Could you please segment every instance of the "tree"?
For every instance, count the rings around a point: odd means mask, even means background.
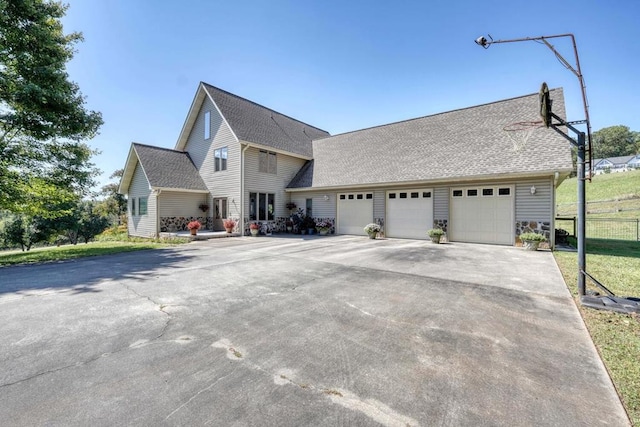
[[[0,0],[0,177],[0,209],[52,216],[56,214],[29,203],[40,196],[38,189],[50,195],[60,190],[64,193],[86,194],[97,171],[89,161],[96,152],[80,141],[94,137],[103,122],[100,113],[86,110],[84,99],[77,84],[71,81],[65,70],[66,63],[73,58],[75,44],[83,39],[80,33],[64,34],[60,20],[65,14],[67,6],[48,0]]]
[[[109,225],[109,219],[96,213],[95,210],[95,202],[87,201],[83,201],[78,207],[80,211],[80,217],[78,233],[80,237],[82,237],[85,243],[89,243],[94,237],[104,231]]]
[[[118,193],[119,182],[111,182],[102,187],[100,193],[105,198],[96,204],[96,212],[112,219],[111,224],[119,224],[124,221],[126,221],[127,201],[124,195]],[[124,172],[124,169],[118,169],[111,174],[110,179],[117,179],[120,181]]]
[[[640,132],[631,131],[628,126],[618,125],[600,129],[592,134],[593,146],[593,158],[602,158],[631,155],[634,155],[640,152]]]

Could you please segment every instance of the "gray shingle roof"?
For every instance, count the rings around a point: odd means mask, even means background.
[[[137,143],[133,143],[133,147],[143,168],[151,187],[160,188],[170,188],[188,190],[209,191],[188,153],[174,150],[151,146]]]
[[[312,183],[311,187],[354,186],[359,185],[485,177],[496,177],[502,175],[556,171],[565,172],[573,170],[569,143],[552,129],[536,128],[522,151],[515,151],[513,142],[503,129],[505,125],[523,121],[540,121],[538,93],[525,96],[338,135],[313,142],[314,166],[306,170],[304,176],[296,176],[289,188],[299,188],[300,183]],[[562,117],[566,116],[562,89],[555,89],[550,92],[553,100],[553,112]]]
[[[600,159],[594,159],[593,164],[596,165],[600,162],[604,160],[608,161],[614,164],[622,164],[627,163],[635,157],[635,155],[626,155],[628,156],[623,156],[611,157]]]
[[[312,140],[327,137],[330,133],[272,110],[253,102],[210,85],[203,83],[205,89],[213,99],[216,104],[238,138],[243,141],[250,142],[311,158],[313,154],[312,149]]]
[[[313,159],[306,162],[294,177],[289,184],[287,188],[307,188],[312,186],[314,163]]]

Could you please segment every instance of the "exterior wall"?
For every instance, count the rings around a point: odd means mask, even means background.
[[[524,181],[516,184],[516,206],[515,219],[516,237],[525,232],[537,232],[544,235],[551,244],[553,244],[554,235],[553,230],[554,218],[553,214],[554,210],[554,190],[552,178],[548,180]],[[535,186],[536,190],[535,194],[531,194],[531,186]]]
[[[162,232],[170,232],[187,230],[186,224],[191,221],[196,219],[202,223],[204,229],[211,229],[211,220],[207,213],[203,213],[198,206],[205,202],[210,204],[208,195],[196,193],[177,192],[165,191],[161,192],[158,197],[160,230]]]
[[[128,190],[128,231],[129,235],[143,237],[155,237],[157,232],[156,227],[156,197],[151,194],[150,186],[142,169],[139,163],[136,166],[130,186]],[[138,215],[139,209],[139,202],[136,206],[136,215],[131,217],[131,204],[134,199],[138,199],[140,197],[147,197],[148,202],[147,209],[147,214],[143,215]]]
[[[274,204],[274,220],[282,222],[289,217],[290,212],[285,206],[291,199],[290,195],[284,191],[286,187],[304,164],[306,160],[279,153],[277,153],[276,160],[276,174],[259,172],[259,149],[251,147],[245,151],[245,158],[244,169],[245,176],[244,193],[245,215],[245,228],[248,228],[249,216],[249,194],[253,192],[258,193],[274,193],[275,197]],[[298,207],[304,208],[304,199],[301,203],[295,202]],[[316,205],[316,200],[314,200],[314,209]],[[229,206],[233,204],[230,199]]]
[[[439,188],[434,188],[434,204],[433,208],[434,228],[440,228],[446,232],[448,227],[449,215],[450,187],[441,187]]]
[[[228,216],[234,218],[240,218],[240,194],[241,146],[209,97],[206,96],[185,146],[184,150],[188,152],[211,194],[207,202],[211,207],[213,198],[228,198]],[[214,163],[214,149],[228,147],[227,170],[215,172]],[[208,140],[204,140],[204,119],[206,111],[210,111],[211,131],[211,136]],[[211,209],[206,215],[211,216]]]

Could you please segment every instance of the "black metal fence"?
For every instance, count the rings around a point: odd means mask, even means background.
[[[640,219],[593,218],[586,218],[586,237],[591,238],[629,240],[640,241]],[[556,220],[556,229],[564,229],[572,236],[576,236],[577,225],[577,221],[576,217],[558,217]]]

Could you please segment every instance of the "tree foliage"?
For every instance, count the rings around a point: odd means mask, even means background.
[[[631,155],[634,155],[640,152],[640,132],[631,131],[628,126],[618,125],[600,129],[592,134],[593,146],[593,158],[604,158]]]
[[[59,197],[65,199],[69,193],[84,194],[92,184],[97,171],[89,158],[97,153],[81,142],[95,136],[102,122],[100,113],[85,109],[85,101],[77,84],[69,80],[65,64],[73,58],[75,44],[83,39],[80,33],[64,34],[60,20],[65,14],[67,7],[58,2],[43,0],[0,0],[0,178],[0,209],[33,214],[56,215],[31,204],[35,198],[52,196],[58,190],[65,194]]]
[[[124,169],[118,169],[111,174],[110,179],[118,179],[118,182],[111,182],[105,185],[101,188],[100,195],[105,198],[96,205],[96,210],[99,214],[111,218],[111,224],[119,224],[126,221],[127,201],[124,195],[118,193],[119,182],[124,172]]]

